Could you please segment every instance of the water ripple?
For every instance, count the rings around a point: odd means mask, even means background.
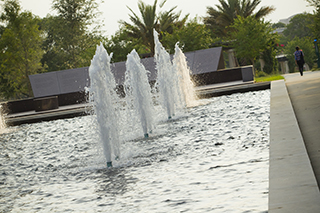
[[[92,116],[53,121],[8,128],[0,135],[0,212],[193,212],[267,212],[268,184],[269,118],[270,90],[219,97],[203,100],[206,103],[179,113],[171,120],[158,119],[157,127],[147,140],[137,135],[132,127],[122,129],[122,135],[121,159],[113,163],[115,167],[110,169],[106,167],[100,144],[98,144]],[[162,112],[158,111],[154,113],[161,118]]]

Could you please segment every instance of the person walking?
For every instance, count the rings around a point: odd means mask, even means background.
[[[303,66],[305,62],[304,59],[304,55],[302,51],[301,49],[300,51],[300,49],[297,45],[296,50],[294,54],[295,56],[295,62],[296,64],[299,68],[300,75],[303,76]]]

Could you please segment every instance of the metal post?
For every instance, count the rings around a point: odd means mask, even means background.
[[[112,162],[110,161],[111,162],[107,162],[107,166],[108,168],[112,167]]]
[[[320,68],[320,59],[319,50],[317,42],[317,39],[314,39],[315,50],[317,57],[317,67]]]

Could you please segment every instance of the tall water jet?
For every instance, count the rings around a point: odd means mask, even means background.
[[[183,100],[183,103],[185,103],[187,107],[195,106],[196,104],[196,95],[194,87],[194,84],[191,79],[190,74],[190,69],[189,69],[187,64],[186,57],[180,48],[179,47],[177,42],[175,45],[175,52],[173,62],[173,68],[177,70],[179,77],[179,84]]]
[[[3,113],[2,105],[0,105],[0,130],[5,128],[6,127],[4,118]]]
[[[153,125],[153,118],[152,113],[154,112],[153,107],[152,101],[151,88],[148,79],[148,75],[147,77],[148,72],[140,61],[138,53],[133,49],[129,55],[128,53],[126,64],[126,68],[124,88],[125,88],[127,104],[129,106],[133,106],[135,114],[139,121],[142,127],[145,139],[149,136],[149,132],[152,131]]]
[[[179,82],[177,70],[173,69],[173,65],[171,61],[169,53],[163,47],[158,38],[158,34],[155,29],[154,32],[155,54],[154,56],[156,64],[157,76],[157,85],[159,89],[161,103],[167,112],[168,118],[170,120],[175,113],[176,108],[182,108]]]
[[[120,130],[118,122],[119,120],[119,115],[115,105],[120,100],[116,93],[116,84],[115,79],[111,71],[110,64],[112,54],[109,55],[101,43],[100,46],[97,45],[96,53],[91,61],[91,64],[89,68],[90,84],[89,93],[89,100],[92,104],[95,112],[98,126],[98,131],[99,139],[103,145],[103,149],[105,157],[107,161],[107,166],[110,167],[112,166],[112,160],[119,158],[120,150],[119,148],[120,144],[119,130]]]

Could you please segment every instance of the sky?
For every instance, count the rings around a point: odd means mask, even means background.
[[[104,25],[103,29],[104,35],[111,36],[119,29],[119,20],[129,21],[129,14],[131,14],[127,6],[131,8],[136,14],[139,14],[138,6],[138,0],[105,0],[101,3],[102,0],[96,0],[99,5],[99,11],[102,13],[100,18]],[[259,8],[263,6],[273,6],[277,9],[272,13],[265,17],[266,20],[276,24],[281,19],[285,19],[296,14],[305,12],[312,13],[314,8],[309,6],[306,0],[262,0],[258,7]],[[206,7],[209,6],[215,7],[215,5],[219,4],[219,0],[198,0],[194,1],[182,0],[167,0],[164,6],[161,10],[168,10],[175,6],[177,6],[176,12],[182,10],[182,17],[189,13],[189,18],[200,17],[206,16]],[[27,10],[40,17],[44,17],[48,14],[54,14],[51,8],[52,4],[52,0],[20,0],[23,11]],[[144,3],[153,5],[154,0],[143,0]],[[162,2],[162,0],[158,0],[158,2]]]

